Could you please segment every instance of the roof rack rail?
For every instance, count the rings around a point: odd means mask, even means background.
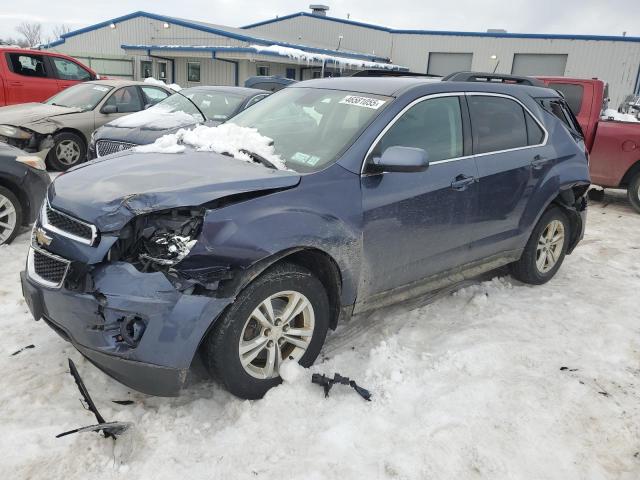
[[[405,77],[403,76],[421,77],[440,78],[440,76],[431,74],[406,71],[389,70],[379,69],[365,69],[354,73],[350,76],[357,77]]]
[[[465,71],[461,71],[452,73],[442,78],[442,81],[480,82],[493,83],[491,82],[534,86],[545,87],[545,84],[541,81],[535,78],[523,76],[495,73]]]

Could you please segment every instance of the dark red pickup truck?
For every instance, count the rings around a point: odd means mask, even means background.
[[[626,189],[632,206],[640,213],[640,121],[621,121],[610,118],[602,117],[608,101],[607,83],[597,79],[579,79],[564,77],[539,77],[546,85],[563,93],[568,104],[576,116],[584,134],[586,145],[590,153],[590,171],[592,182],[602,187]]]

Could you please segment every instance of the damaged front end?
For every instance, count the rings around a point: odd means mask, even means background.
[[[201,340],[212,323],[233,299],[217,298],[214,290],[216,282],[204,282],[181,270],[181,263],[197,243],[202,229],[206,209],[202,207],[187,207],[137,215],[118,232],[102,233],[98,246],[82,247],[98,255],[101,245],[111,245],[100,260],[93,263],[70,261],[65,276],[57,290],[38,283],[38,262],[65,258],[49,254],[45,249],[61,242],[62,235],[47,231],[49,246],[41,245],[41,221],[35,226],[34,244],[30,253],[28,275],[22,274],[23,294],[35,318],[41,318],[97,366],[121,382],[143,392],[155,395],[177,395],[186,380],[192,359]],[[49,206],[49,222],[54,222]],[[50,262],[44,268],[54,269]]]
[[[186,286],[183,278],[177,265],[188,255],[197,242],[197,238],[201,231],[204,217],[206,210],[201,208],[179,208],[143,215],[136,217],[119,232],[118,239],[107,253],[107,261],[112,262],[124,261],[129,263],[141,272],[162,272],[178,286],[180,290],[186,293],[193,293],[193,285]]]
[[[43,159],[54,144],[52,136],[53,132],[47,133],[41,133],[24,127],[20,127],[9,125],[0,125],[0,142],[6,143],[22,150],[26,152],[35,154],[39,156]]]

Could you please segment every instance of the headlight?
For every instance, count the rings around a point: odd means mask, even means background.
[[[40,170],[46,170],[46,166],[44,161],[40,157],[33,155],[27,155],[25,156],[17,156],[16,161],[27,165],[33,168]]]
[[[32,133],[26,131],[20,128],[7,125],[0,125],[0,135],[3,136],[16,139],[27,140],[32,137]]]
[[[151,262],[161,266],[169,267],[175,265],[188,255],[191,250],[195,245],[197,241],[189,236],[182,236],[175,233],[162,232],[162,233],[155,232],[151,238],[143,243],[148,253],[141,253],[140,258]]]

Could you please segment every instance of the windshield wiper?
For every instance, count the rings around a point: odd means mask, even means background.
[[[195,102],[193,101],[188,97],[179,91],[174,92],[176,93],[189,101],[196,109],[202,117],[204,122],[208,120],[207,116],[203,113],[201,109],[197,106]]]
[[[239,151],[246,154],[252,158],[255,161],[269,168],[274,169],[278,169],[275,164],[274,164],[270,161],[264,157],[254,152],[250,151],[246,149],[240,149]]]

